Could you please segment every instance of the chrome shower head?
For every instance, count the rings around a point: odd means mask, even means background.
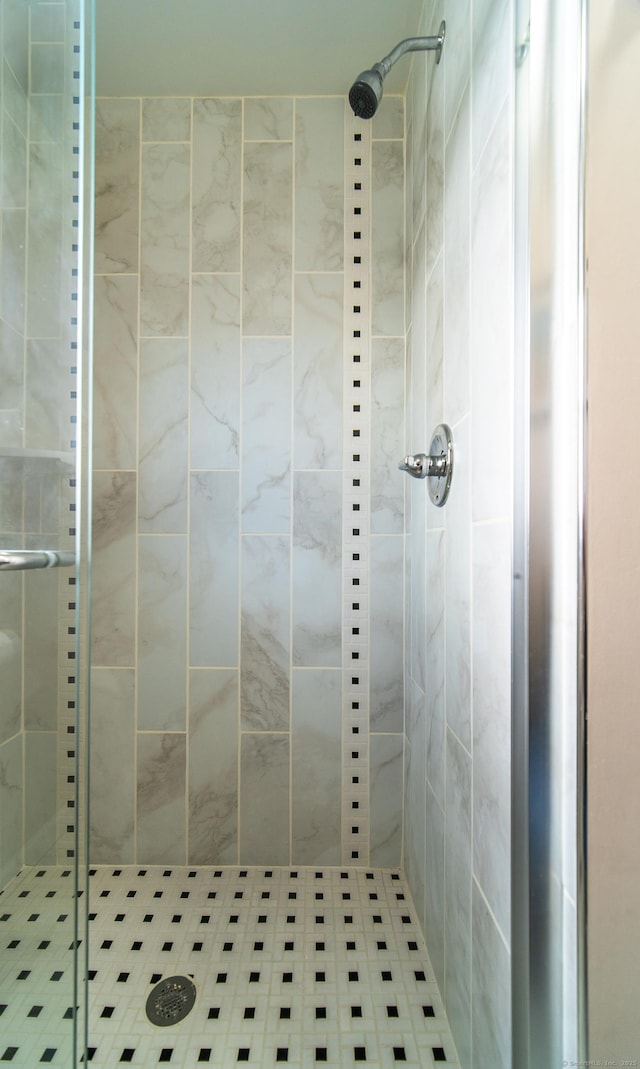
[[[401,56],[410,51],[432,50],[436,52],[436,63],[440,62],[445,35],[446,25],[442,20],[437,36],[409,38],[402,41],[381,61],[359,75],[349,91],[349,101],[355,116],[364,119],[370,119],[375,114],[383,94],[383,80],[390,69]]]
[[[358,117],[364,119],[371,119],[376,111],[383,93],[383,80],[384,74],[377,63],[372,69],[361,72],[349,91],[349,101],[354,114]]]

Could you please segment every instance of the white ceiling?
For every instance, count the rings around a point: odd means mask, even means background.
[[[96,74],[98,95],[267,95],[344,94],[359,72],[382,58],[402,39],[416,34],[424,0],[96,0]],[[385,81],[386,92],[401,92],[406,85],[411,56],[400,59]]]

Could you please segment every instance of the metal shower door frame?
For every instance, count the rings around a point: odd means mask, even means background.
[[[516,0],[515,39],[514,191],[515,353],[514,527],[512,605],[512,1062],[519,1069],[541,1069],[586,1059],[585,732],[584,468],[585,464],[584,215],[586,21],[587,1]]]

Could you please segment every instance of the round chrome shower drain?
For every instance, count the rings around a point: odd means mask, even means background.
[[[146,1014],[151,1023],[160,1026],[167,1026],[175,1024],[181,1021],[189,1014],[195,1002],[196,994],[196,987],[188,977],[177,975],[161,980],[151,991],[146,1001]]]

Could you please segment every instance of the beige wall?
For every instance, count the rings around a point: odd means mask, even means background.
[[[638,210],[640,183],[640,143],[637,136],[640,93],[640,6],[615,0],[590,4],[590,28],[587,183],[588,329],[588,817],[588,923],[590,1059],[640,1059],[638,1000],[640,989],[640,775],[640,503],[635,465],[640,448],[640,227]]]

